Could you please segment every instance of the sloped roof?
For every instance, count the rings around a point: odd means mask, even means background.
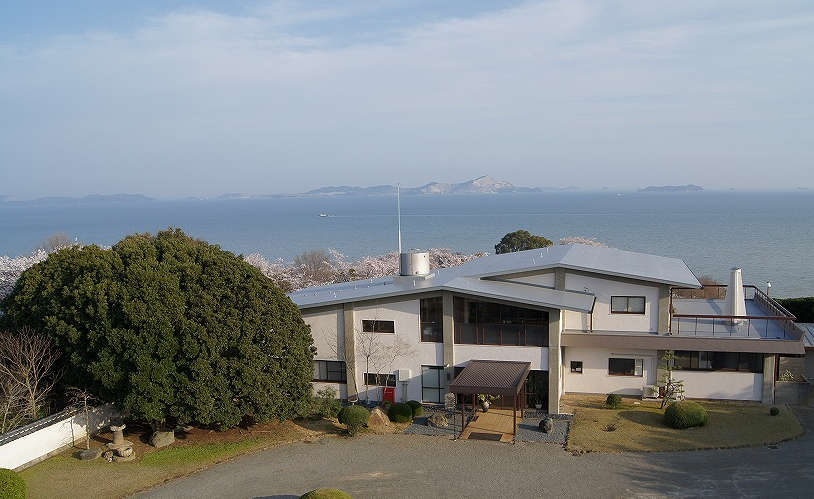
[[[683,260],[586,245],[560,245],[546,248],[477,258],[459,266],[435,270],[427,277],[405,277],[397,276],[335,284],[304,289],[288,295],[301,309],[352,302],[387,298],[434,291],[447,290],[487,297],[508,299],[532,305],[584,312],[592,311],[594,297],[589,293],[572,290],[555,290],[547,287],[501,282],[494,279],[520,274],[541,273],[559,268],[661,284],[700,288],[700,284]]]
[[[486,360],[471,360],[450,384],[450,392],[460,394],[474,394],[481,393],[490,395],[513,396],[519,394],[530,371],[530,362]]]

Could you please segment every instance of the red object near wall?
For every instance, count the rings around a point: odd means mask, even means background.
[[[395,403],[395,387],[383,387],[382,390],[382,395],[383,401],[388,401],[392,403]]]

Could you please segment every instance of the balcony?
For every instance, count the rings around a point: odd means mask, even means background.
[[[760,290],[753,286],[743,286],[747,313],[738,316],[726,315],[723,309],[727,286],[719,285],[708,285],[700,289],[684,288],[675,288],[671,289],[669,334],[681,336],[760,339],[800,340],[801,332],[794,323],[795,317],[784,308]]]

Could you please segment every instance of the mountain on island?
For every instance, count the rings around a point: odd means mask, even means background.
[[[12,200],[9,196],[3,201],[6,202],[20,204],[37,204],[41,205],[52,204],[92,204],[115,203],[128,202],[153,201],[156,199],[140,194],[118,194],[108,195],[92,194],[80,198],[74,197],[68,197],[52,196],[39,198],[28,200]]]
[[[448,183],[432,182],[419,187],[400,187],[400,193],[406,195],[439,195],[462,194],[496,194],[522,192],[542,192],[568,190],[577,190],[574,186],[562,189],[546,187],[531,188],[525,187],[518,187],[506,181],[500,181],[488,176],[482,176],[475,179],[459,183]],[[369,187],[341,186],[330,186],[312,190],[296,195],[304,197],[347,196],[368,196],[395,195],[398,187],[390,185],[380,185]]]
[[[669,185],[667,186],[649,186],[645,188],[636,190],[638,192],[666,192],[670,193],[687,192],[699,192],[704,191],[702,187],[697,185],[689,184],[688,185],[676,186]]]

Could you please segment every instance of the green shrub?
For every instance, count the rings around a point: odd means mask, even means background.
[[[337,489],[327,488],[319,489],[313,490],[301,496],[300,495],[300,499],[354,499],[349,494],[343,491]]]
[[[397,403],[391,406],[388,412],[388,416],[391,421],[399,423],[404,423],[411,422],[413,417],[413,411],[410,405],[406,403]]]
[[[350,435],[355,435],[367,422],[370,416],[370,412],[366,408],[361,406],[351,405],[342,408],[338,415],[338,419],[341,424],[345,424]]]
[[[0,468],[0,499],[26,499],[26,486],[25,482],[17,472],[8,469]]]
[[[708,418],[708,413],[701,405],[695,402],[687,401],[678,401],[671,404],[665,409],[664,418],[664,423],[672,428],[681,429],[706,425]]]
[[[422,404],[419,402],[415,400],[410,400],[406,402],[410,407],[411,407],[413,415],[414,418],[422,415],[424,410]]]
[[[390,408],[393,404],[394,403],[388,400],[384,400],[386,401],[382,401],[380,405],[383,411],[386,413],[388,412]]]
[[[779,415],[780,411],[781,410],[777,407],[774,406],[770,408],[770,413],[772,416],[776,416]]]
[[[342,407],[342,403],[338,400],[336,390],[331,387],[326,387],[316,392],[316,394],[312,399],[312,413],[317,416],[324,418],[332,418],[337,416]]]
[[[621,405],[622,399],[621,395],[613,393],[607,395],[605,403],[608,407],[613,409],[617,408]]]

